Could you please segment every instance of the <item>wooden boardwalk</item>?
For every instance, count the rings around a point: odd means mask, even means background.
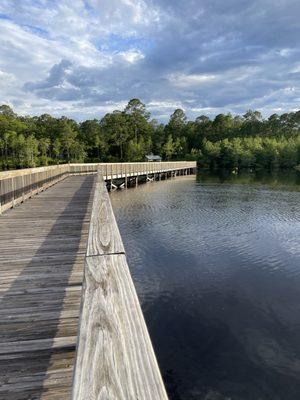
[[[0,215],[0,400],[46,399],[57,400],[69,399],[71,395],[73,366],[74,362],[78,320],[80,308],[84,261],[91,209],[94,176],[90,175],[69,177],[21,205]]]
[[[127,187],[128,182],[138,184],[140,178],[146,182],[168,177],[195,172],[196,162],[176,162],[144,163],[82,164],[66,164],[13,171],[0,171],[0,215],[0,241],[0,400],[67,400],[168,400],[167,395],[128,266],[122,241],[111,205],[105,181],[111,186]]]

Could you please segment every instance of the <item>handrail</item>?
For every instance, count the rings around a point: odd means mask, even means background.
[[[167,400],[167,396],[151,342],[128,266],[122,241],[114,215],[104,180],[110,180],[166,172],[197,167],[195,162],[148,162],[144,163],[69,164],[12,171],[0,171],[0,213],[65,178],[70,174],[97,173],[94,186],[94,194],[85,261],[78,339],[72,391],[72,400],[103,399],[122,400]]]
[[[196,167],[196,162],[178,161],[180,162],[166,162],[122,163],[100,163],[78,164],[65,164],[43,167],[23,169],[19,170],[5,171],[0,171],[0,213],[12,207],[63,179],[70,174],[95,173],[100,167],[106,180],[118,178],[150,174]]]
[[[67,164],[45,167],[33,168],[9,171],[0,171],[0,214],[6,210],[24,201],[28,198],[46,189],[69,175],[69,165]]]
[[[173,171],[181,169],[190,168],[196,168],[196,161],[168,161],[166,162],[149,162],[117,163],[100,163],[70,164],[70,173],[80,173],[97,172],[97,169],[100,167],[102,172],[105,179],[117,178],[119,177],[157,173],[167,171]]]
[[[72,400],[98,399],[127,400],[167,400],[167,396],[148,332],[127,263],[123,245],[102,174],[98,173],[94,189],[94,197],[87,246],[80,318],[76,359],[74,374]]]

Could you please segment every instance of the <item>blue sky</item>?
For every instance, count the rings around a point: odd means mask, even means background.
[[[184,0],[47,0],[0,0],[0,103],[10,104],[19,114],[41,114],[66,115],[78,120],[101,117],[107,112],[123,108],[130,98],[138,97],[146,104],[153,117],[165,122],[174,108],[183,108],[191,119],[203,114],[213,116],[219,113],[243,113],[250,108],[260,110],[265,116],[300,109],[300,0],[294,0]]]

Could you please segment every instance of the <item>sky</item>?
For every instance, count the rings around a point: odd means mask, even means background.
[[[46,113],[57,116],[65,115],[78,120],[100,118],[108,112],[123,108],[131,98],[138,98],[145,103],[153,118],[165,123],[175,108],[182,108],[191,120],[202,114],[212,117],[220,113],[244,114],[248,109],[260,110],[264,116],[300,109],[300,0],[104,0],[0,0],[0,104],[10,104],[17,113],[35,115]]]

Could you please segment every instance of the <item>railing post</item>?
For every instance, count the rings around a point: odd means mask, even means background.
[[[15,191],[14,182],[14,178],[11,178],[12,194],[12,207],[15,207]]]

